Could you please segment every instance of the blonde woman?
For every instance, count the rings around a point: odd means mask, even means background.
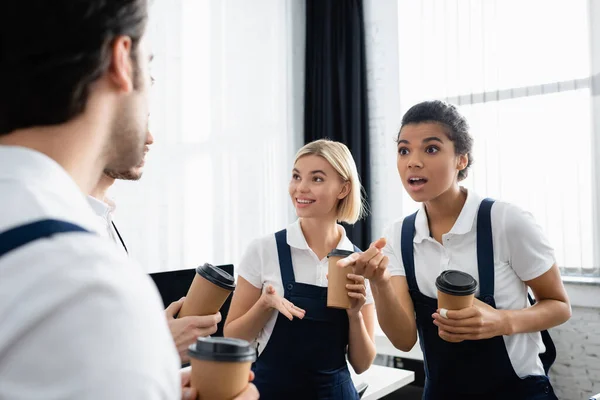
[[[259,357],[253,368],[256,375],[255,383],[258,388],[262,399],[359,399],[347,367],[346,356],[355,371],[360,374],[370,367],[376,354],[374,342],[374,313],[372,296],[364,278],[353,274],[347,275],[354,283],[348,286],[352,307],[348,310],[326,308],[328,253],[334,248],[352,251],[356,248],[347,237],[344,229],[338,222],[354,223],[363,216],[365,210],[356,165],[348,148],[342,143],[326,140],[317,140],[306,145],[298,151],[291,174],[289,193],[299,219],[283,230],[254,241],[247,250],[239,266],[238,283],[225,326],[225,335],[255,341],[258,347]]]

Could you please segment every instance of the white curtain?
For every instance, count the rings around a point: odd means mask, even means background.
[[[154,0],[150,18],[150,37],[154,55],[152,70],[155,81],[152,91],[151,128],[156,140],[149,153],[144,176],[139,182],[118,182],[112,194],[117,204],[116,221],[133,256],[149,272],[196,267],[203,262],[236,264],[250,240],[282,228],[293,218],[293,209],[286,193],[294,154],[301,143],[304,40],[303,3],[292,0]]]
[[[532,212],[550,238],[563,271],[571,274],[600,275],[594,237],[597,229],[594,184],[596,165],[592,157],[598,145],[592,132],[592,64],[590,60],[593,53],[600,54],[600,43],[592,43],[590,7],[587,0],[431,0],[383,1],[369,0],[371,17],[366,30],[371,33],[369,53],[374,59],[370,84],[373,91],[372,114],[380,117],[373,120],[374,131],[386,156],[380,168],[388,171],[376,176],[383,184],[377,185],[373,195],[379,207],[374,211],[381,226],[399,216],[413,212],[418,207],[403,190],[401,197],[387,195],[394,174],[396,188],[401,185],[395,167],[395,145],[393,141],[398,132],[400,117],[410,106],[427,99],[443,99],[457,105],[470,122],[475,142],[474,155],[475,163],[464,185],[483,195],[514,203]],[[386,114],[390,107],[381,102],[382,96],[397,106],[393,118]],[[382,69],[381,65],[386,59],[392,65]],[[382,6],[388,9],[385,15],[377,9]],[[395,26],[397,31],[390,33],[390,26]],[[394,68],[399,81],[392,77]]]

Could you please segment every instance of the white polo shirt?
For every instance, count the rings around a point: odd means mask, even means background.
[[[33,242],[0,257],[0,392],[0,399],[26,399],[180,399],[179,358],[165,320],[160,298],[149,277],[108,240],[95,233],[67,233]],[[84,195],[68,174],[53,160],[38,152],[20,147],[0,145],[0,232],[37,220],[51,218],[70,222],[97,233],[101,228]]]
[[[240,261],[237,273],[255,287],[264,290],[269,284],[273,286],[277,293],[283,297],[284,291],[274,233],[255,240],[251,243]],[[328,258],[319,259],[307,243],[298,220],[287,227],[287,243],[290,247],[294,274],[296,282],[325,287],[327,286]],[[260,354],[264,350],[273,331],[279,312],[273,312],[272,316],[260,332],[254,343],[258,348]],[[342,233],[342,237],[337,247],[339,249],[354,251],[354,246],[348,238],[343,227],[338,225]],[[367,304],[373,303],[372,293],[367,281]]]
[[[98,219],[102,228],[99,232],[99,234],[112,240],[117,246],[120,251],[127,253],[113,225],[113,215],[116,207],[113,202],[108,203],[95,198],[95,197],[88,195],[87,200]]]
[[[518,310],[530,306],[527,297],[528,289],[524,281],[535,279],[549,270],[556,262],[553,250],[539,225],[535,221],[532,215],[513,205],[496,200],[491,211],[495,273],[495,301],[498,309]],[[472,192],[468,192],[467,198],[459,217],[450,231],[442,236],[443,245],[431,237],[428,225],[427,216],[423,205],[418,212],[415,223],[416,232],[413,240],[416,277],[420,292],[431,298],[437,298],[436,278],[442,271],[452,269],[467,272],[479,281],[476,247],[476,223],[479,206],[483,198]],[[543,366],[537,355],[545,351],[540,332],[504,336],[507,351],[516,374],[521,377],[544,374]],[[384,235],[388,240],[383,253],[389,257],[389,269],[392,276],[406,276],[401,253],[401,240],[402,218],[387,228]]]

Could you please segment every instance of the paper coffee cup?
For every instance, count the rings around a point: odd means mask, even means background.
[[[327,307],[343,309],[351,309],[351,299],[348,295],[348,290],[346,287],[347,284],[351,284],[354,282],[347,278],[348,273],[353,273],[353,268],[350,266],[342,268],[337,266],[337,261],[354,253],[351,251],[335,249],[328,254],[328,280],[327,303]]]
[[[256,350],[245,340],[229,338],[198,338],[196,343],[191,345],[188,350],[191,364],[191,386],[198,391],[198,400],[231,400],[241,393],[248,384],[251,365],[256,359]]]
[[[183,317],[191,315],[200,316],[213,314],[217,313],[225,302],[227,298],[235,288],[234,277],[221,269],[210,264],[206,263],[196,269],[196,274],[189,289],[184,302],[177,317]]]
[[[444,308],[448,310],[458,310],[472,306],[474,300],[474,296],[478,285],[476,280],[469,274],[461,271],[453,270],[448,270],[441,273],[436,280],[436,285],[438,292],[438,308]]]

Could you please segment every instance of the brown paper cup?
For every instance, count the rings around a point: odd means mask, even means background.
[[[235,287],[233,283],[233,277],[223,271],[218,270],[209,264],[199,267],[186,296],[186,298],[179,312],[178,317],[183,317],[192,315],[197,316],[209,315],[217,313],[223,305]]]
[[[353,268],[349,266],[350,267],[341,268],[336,265],[337,261],[353,253],[351,252],[345,252],[348,254],[343,254],[337,255],[341,250],[336,250],[328,255],[328,281],[327,302],[327,306],[331,308],[346,309],[351,309],[351,299],[348,295],[348,290],[346,287],[347,284],[352,284],[353,282],[347,278],[348,273],[353,273]]]
[[[436,284],[438,296],[438,309],[455,310],[460,310],[472,306],[474,299],[474,295],[478,285],[476,280],[470,275],[464,272],[455,270],[448,270],[441,273],[436,280]],[[462,340],[452,340],[449,342],[459,342]]]
[[[198,400],[231,400],[241,393],[247,387],[252,362],[225,362],[200,360],[191,358],[191,365],[192,369],[191,376],[191,387],[195,388],[199,394]]]
[[[248,386],[249,375],[252,363],[256,360],[256,351],[247,341],[231,338],[205,338],[199,337],[196,342],[190,346],[188,352],[191,363],[191,387],[198,390],[198,400],[231,400],[240,394]]]
[[[474,294],[460,296],[447,294],[438,290],[438,309],[444,308],[448,310],[458,310],[466,308],[472,306],[474,299]],[[451,343],[458,343],[463,341],[461,340],[451,340],[444,338],[442,339]]]
[[[448,310],[458,310],[472,306],[474,299],[474,294],[462,296],[453,295],[447,294],[438,290],[438,308],[444,308]]]

